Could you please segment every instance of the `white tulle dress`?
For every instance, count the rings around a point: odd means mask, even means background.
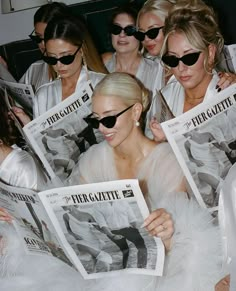
[[[214,284],[222,277],[221,270],[222,256],[219,229],[212,224],[212,219],[207,211],[202,209],[193,201],[189,201],[184,193],[175,193],[174,191],[182,178],[182,173],[168,144],[163,143],[157,146],[149,155],[143,163],[137,176],[147,190],[144,194],[150,209],[164,207],[171,213],[175,224],[175,233],[173,237],[172,248],[166,257],[163,277],[159,277],[143,275],[122,275],[100,279],[86,280],[82,279],[80,274],[56,259],[43,257],[23,255],[17,247],[17,241],[6,232],[2,234],[8,239],[1,265],[1,271],[4,275],[0,282],[1,291],[17,290],[52,291],[100,290],[111,291],[139,291],[143,290],[158,291],[214,291]],[[103,181],[113,180],[117,178],[112,150],[105,141],[93,146],[82,156],[79,165],[75,170],[71,179],[71,183],[78,184],[81,176],[89,183]]]

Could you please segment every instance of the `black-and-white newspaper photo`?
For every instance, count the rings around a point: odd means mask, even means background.
[[[38,155],[49,175],[51,179],[58,177],[62,183],[66,184],[66,182],[78,161],[80,154],[84,152],[90,146],[98,142],[96,134],[93,129],[82,119],[91,113],[89,106],[91,99],[92,91],[88,82],[82,89],[80,93],[76,92],[42,115],[32,121],[23,128],[24,132],[37,155]]]
[[[85,279],[89,279],[96,278],[118,274],[121,272],[162,276],[164,261],[164,247],[160,238],[150,236],[143,226],[144,219],[148,216],[149,212],[141,191],[137,180],[121,180],[115,181],[90,184],[54,189],[38,193],[64,246],[68,256]]]
[[[221,188],[222,183],[231,167],[236,162],[236,85],[234,84],[219,93],[212,99],[199,105],[198,106],[174,119],[162,123],[162,127],[171,146],[182,168],[191,188],[190,194],[194,195],[201,206],[209,208],[210,211],[217,210],[219,193]]]
[[[7,90],[8,95],[13,99],[16,106],[18,106],[23,107],[29,116],[32,116],[33,111],[32,106],[34,95],[35,97],[34,91],[32,86],[27,84],[23,84],[15,82],[11,82],[5,81],[0,79],[0,87]]]
[[[13,224],[24,249],[26,253],[55,256],[71,266],[73,266],[63,250],[56,236],[56,232],[46,211],[38,196],[38,193],[32,190],[17,187],[13,187],[0,182],[0,206],[7,210],[10,215],[14,218]]]

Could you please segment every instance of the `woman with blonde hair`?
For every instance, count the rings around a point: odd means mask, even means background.
[[[121,179],[137,178],[151,213],[146,219],[144,224],[150,235],[161,237],[168,253],[164,269],[164,274],[161,278],[145,276],[123,275],[110,279],[96,280],[97,288],[104,290],[110,290],[111,286],[116,286],[117,290],[121,290],[125,288],[129,290],[171,290],[211,290],[219,277],[219,268],[221,251],[219,243],[219,232],[217,227],[213,226],[211,215],[202,209],[193,201],[188,199],[185,190],[185,185],[182,172],[169,145],[164,143],[158,145],[153,141],[145,137],[140,127],[143,118],[148,107],[149,101],[146,91],[135,78],[125,73],[111,73],[104,78],[95,88],[92,99],[92,107],[93,115],[85,119],[93,128],[98,128],[104,137],[105,141],[93,146],[81,157],[80,162],[72,174],[71,184],[100,182]],[[196,249],[194,245],[202,245]]]
[[[219,30],[218,24],[214,13],[212,9],[200,0],[192,1],[179,1],[170,12],[166,19],[163,31],[164,36],[163,45],[160,55],[167,71],[173,75],[167,85],[162,89],[162,93],[174,115],[177,116],[193,108],[199,104],[213,98],[221,89],[219,85],[221,81],[216,71],[216,64],[219,62],[219,58],[224,44],[223,38]],[[153,132],[155,139],[160,141],[164,138],[157,121],[152,119],[157,109],[157,104],[155,99],[150,110],[148,119],[151,120],[150,126]],[[223,86],[227,86],[234,81],[233,76],[229,76],[228,81],[224,82]]]

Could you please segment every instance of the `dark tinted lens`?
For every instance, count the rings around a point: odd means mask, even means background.
[[[32,39],[31,40],[38,44],[42,42],[44,40],[37,35],[30,35],[28,36]]]
[[[43,59],[47,64],[52,65],[56,65],[57,61],[57,59],[53,57],[43,56]]]
[[[124,29],[124,31],[127,36],[133,36],[135,34],[136,30],[136,28],[135,27],[130,25],[131,26],[126,26]]]
[[[74,60],[75,59],[75,55],[67,55],[69,56],[64,56],[58,59],[61,63],[67,65],[71,64]]]
[[[194,65],[197,61],[201,52],[195,52],[197,53],[192,53],[182,56],[184,57],[179,58],[175,56],[171,55],[172,56],[166,55],[162,57],[162,61],[168,66],[173,68],[179,65],[179,61],[182,61],[185,65],[190,66]]]
[[[162,57],[162,61],[168,66],[170,67],[174,67],[178,66],[179,60],[177,57],[173,56],[170,56],[166,55]]]
[[[160,28],[153,28],[149,30],[145,33],[148,37],[148,38],[153,39],[155,39],[159,33]]]
[[[116,116],[107,116],[109,117],[105,117],[100,120],[100,121],[105,127],[110,128],[114,127],[114,126],[116,122]]]
[[[67,55],[69,56],[64,56],[60,58],[51,57],[47,56],[43,56],[43,60],[50,65],[56,65],[57,63],[57,61],[59,61],[63,64],[67,65],[71,64],[74,60],[75,56],[73,55]]]
[[[113,24],[111,28],[111,33],[115,35],[119,35],[121,33],[122,29],[123,28],[117,25]]]
[[[201,52],[196,52],[198,53],[191,53],[186,55],[181,58],[182,61],[185,65],[190,66],[194,65],[197,61],[199,57],[200,53]]]
[[[141,32],[142,31],[137,31],[134,35],[137,40],[142,41],[145,39],[145,33]]]
[[[99,121],[95,118],[87,117],[83,119],[89,124],[87,125],[89,125],[93,128],[98,129],[99,127]]]

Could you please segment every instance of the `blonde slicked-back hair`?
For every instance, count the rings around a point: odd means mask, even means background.
[[[197,50],[200,51],[205,51],[207,55],[205,62],[205,69],[209,72],[213,69],[218,62],[223,48],[224,42],[223,37],[220,32],[216,16],[212,8],[206,5],[203,1],[199,0],[187,0],[189,1],[180,0],[169,13],[168,17],[166,19],[164,29],[163,27],[164,40],[161,52],[161,57],[168,52],[168,40],[169,36],[173,33],[180,33],[187,37],[188,42]],[[214,63],[209,64],[208,57],[208,49],[209,45],[214,45],[216,49]]]
[[[176,3],[176,1],[174,0],[149,0],[147,1],[146,1],[140,10],[138,14],[137,20],[137,24],[138,26],[140,16],[145,13],[147,13],[149,12],[154,14],[160,18],[164,23],[166,18],[167,17],[170,10]]]
[[[105,76],[96,86],[93,93],[93,98],[97,95],[108,96],[114,96],[118,97],[128,106],[137,103],[141,103],[143,107],[143,112],[146,112],[149,106],[150,102],[150,95],[148,90],[134,77],[126,73],[120,72],[114,72]]]

